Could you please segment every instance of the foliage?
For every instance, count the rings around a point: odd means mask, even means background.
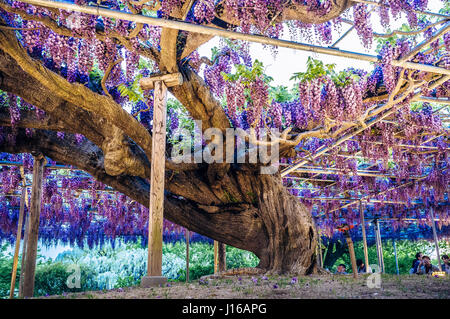
[[[4,245],[0,245],[0,297],[9,295],[10,286],[11,280],[11,273],[13,262],[13,260],[10,255],[6,255],[7,244],[2,244]],[[20,265],[19,263],[18,272],[20,269]],[[15,286],[18,287],[18,284]]]
[[[36,269],[35,282],[35,296],[50,295],[81,291],[111,289],[139,285],[142,277],[147,273],[147,249],[140,246],[140,244],[133,243],[131,244],[121,244],[114,248],[109,245],[91,250],[74,249],[60,253],[54,261],[39,259]],[[163,251],[162,274],[172,281],[186,281],[186,244],[179,241],[174,243],[164,243]],[[196,242],[190,244],[190,279],[194,280],[214,272],[213,244]],[[227,268],[255,267],[259,260],[254,254],[227,245]],[[12,264],[12,256],[5,254],[7,245],[2,245],[0,249],[0,297],[5,297],[9,295]],[[69,289],[66,284],[68,276],[72,274],[68,267],[75,264],[80,267],[81,274],[80,281],[80,288]],[[20,263],[17,278],[20,278]],[[18,288],[18,280],[15,287]]]
[[[290,79],[300,81],[300,83],[309,82],[315,79],[321,78],[327,76],[329,76],[337,87],[343,87],[350,84],[354,81],[356,82],[359,81],[360,77],[358,74],[353,73],[351,69],[338,72],[335,71],[336,64],[324,64],[323,61],[308,57],[307,64],[307,68],[306,72],[299,72],[295,73]]]
[[[240,80],[243,85],[249,85],[258,78],[262,77],[265,83],[270,83],[274,79],[271,77],[266,75],[264,71],[264,67],[263,63],[256,59],[251,67],[244,64],[239,64],[235,65],[235,73],[227,73],[223,72],[221,73],[223,77],[226,81],[233,82]]]
[[[80,266],[81,275],[80,278],[80,288],[68,288],[67,281],[68,277],[73,273],[67,270],[70,264],[67,263],[47,261],[46,263],[38,264],[35,275],[35,285],[34,296],[61,294],[64,292],[76,292],[88,290],[96,290],[98,287],[95,281],[95,271],[84,265]]]

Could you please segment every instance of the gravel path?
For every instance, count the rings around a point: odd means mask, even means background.
[[[313,299],[331,298],[335,299],[344,298],[384,299],[389,298],[400,298],[404,299],[419,298],[446,299],[450,298],[450,277],[436,278],[429,276],[405,275],[398,276],[394,275],[381,275],[381,287],[368,287],[367,282],[374,282],[366,274],[354,280],[351,275],[329,275],[296,277],[278,276],[265,277],[261,276],[237,276],[218,278],[200,279],[187,284],[185,283],[171,282],[166,287],[147,288],[133,287],[110,290],[73,293],[41,298],[61,298],[76,299],[80,298],[97,299],[125,298],[140,299],[210,299],[214,298],[225,299],[255,299],[259,298],[290,299],[302,298]]]

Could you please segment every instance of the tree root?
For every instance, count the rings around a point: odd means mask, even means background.
[[[261,275],[266,273],[266,270],[259,268],[248,267],[246,268],[240,268],[230,269],[226,271],[217,273],[216,274],[203,276],[199,279],[221,279],[226,277],[242,275],[244,276],[257,275]]]

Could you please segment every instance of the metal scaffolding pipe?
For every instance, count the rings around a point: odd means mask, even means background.
[[[183,30],[185,31],[222,37],[282,47],[348,58],[367,61],[376,63],[381,62],[381,58],[377,56],[341,50],[335,48],[325,47],[272,38],[260,35],[247,34],[239,32],[231,31],[203,25],[198,25],[181,21],[163,19],[109,9],[91,6],[82,5],[78,5],[71,3],[48,0],[23,0],[22,2],[34,5],[84,13],[94,15],[130,21],[138,23],[153,25],[171,29]],[[450,75],[450,71],[444,68],[412,62],[404,62],[397,60],[393,60],[392,65],[440,74]]]
[[[432,222],[431,223],[432,225],[433,235],[435,246],[440,271],[442,271],[442,267],[439,250],[438,240],[437,233],[436,229],[434,216],[434,212],[432,207],[430,207],[430,214]]]

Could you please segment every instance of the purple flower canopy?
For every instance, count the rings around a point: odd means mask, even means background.
[[[49,161],[53,168],[45,170],[45,179],[40,220],[39,239],[45,245],[67,244],[80,247],[102,245],[107,242],[114,243],[118,237],[127,242],[140,242],[146,246],[148,231],[148,209],[122,194],[115,192],[107,186],[95,180],[87,174],[76,170],[65,170],[65,175],[58,168],[57,163]],[[432,240],[432,234],[429,208],[421,202],[406,208],[399,209],[393,205],[367,206],[365,210],[366,228],[369,243],[375,239],[373,228],[367,224],[375,218],[380,218],[382,239],[401,239],[416,240],[421,239]],[[13,155],[2,153],[0,159],[4,163],[9,163],[8,166],[2,166],[0,173],[1,187],[0,206],[0,241],[15,242],[19,212],[22,180],[17,163],[23,163],[25,176],[28,177],[32,167],[32,156],[25,154]],[[343,239],[342,235],[336,228],[344,223],[356,226],[350,232],[354,241],[362,240],[359,210],[343,209],[328,215],[316,207],[311,211],[325,241]],[[427,201],[434,208],[435,218],[439,219],[437,230],[440,237],[448,237],[450,233],[449,203],[446,195],[444,201],[436,203]],[[166,242],[185,241],[185,228],[165,220],[163,237]],[[190,241],[212,242],[212,239],[190,232]]]
[[[135,242],[139,241],[146,246],[148,233],[148,208],[100,183],[84,172],[72,170],[58,165],[50,160],[48,165],[53,169],[45,169],[39,232],[39,240],[45,245],[51,246],[59,243],[82,247],[91,247],[109,242],[113,244],[118,237],[127,242]],[[16,236],[20,205],[20,197],[22,189],[22,179],[18,165],[24,163],[24,172],[27,180],[32,169],[32,157],[27,154],[12,155],[1,152],[0,159],[4,165],[0,172],[0,241],[14,243]],[[185,228],[164,219],[163,230],[163,237],[166,242],[185,240]],[[208,238],[190,231],[190,241],[213,242]],[[24,213],[28,212],[26,204]]]

